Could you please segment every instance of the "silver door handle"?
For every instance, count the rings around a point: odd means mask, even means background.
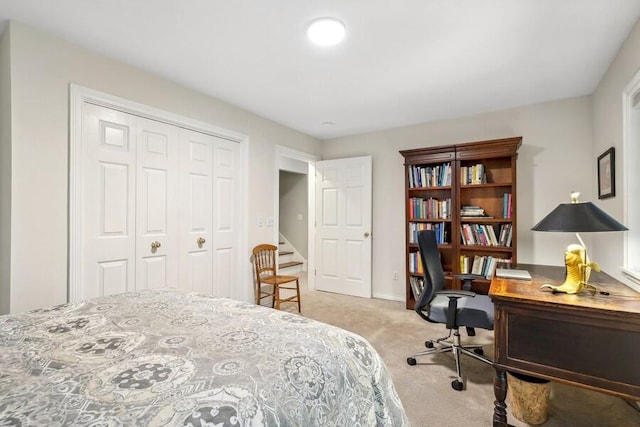
[[[151,252],[156,252],[156,251],[160,246],[161,248],[161,243],[159,241],[155,241],[151,243]]]
[[[365,238],[367,238],[371,235],[370,234],[369,232],[365,232],[364,235]]]
[[[206,240],[204,238],[200,237],[197,240],[197,244],[199,248],[203,248],[201,247],[205,244]]]

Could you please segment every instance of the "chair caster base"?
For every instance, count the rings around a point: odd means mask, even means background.
[[[428,348],[434,348],[434,343],[431,341],[425,341],[425,347]]]
[[[457,380],[452,381],[451,385],[454,390],[458,391],[462,391],[464,387],[464,384],[456,379]]]
[[[407,358],[407,363],[412,366],[416,365],[417,362],[415,358],[411,357]]]

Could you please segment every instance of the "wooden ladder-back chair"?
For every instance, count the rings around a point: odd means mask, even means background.
[[[272,297],[272,307],[280,310],[280,304],[284,302],[297,302],[298,312],[301,312],[299,281],[298,276],[278,275],[277,270],[276,246],[268,244],[260,244],[253,249],[253,260],[256,279],[256,304],[260,305],[262,299]],[[282,299],[280,292],[283,290],[296,290],[296,294]],[[295,281],[295,285],[282,286]]]

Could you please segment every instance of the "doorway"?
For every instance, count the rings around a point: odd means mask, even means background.
[[[296,273],[300,271],[307,271],[306,262],[308,255],[308,174],[281,169],[279,175],[280,179],[279,186],[279,242],[280,252],[279,263],[282,274]],[[287,267],[288,273],[281,269],[283,265]],[[305,162],[305,171],[307,166]]]
[[[315,201],[313,196],[315,185],[315,162],[319,160],[317,156],[286,147],[277,145],[276,151],[274,184],[275,183],[274,196],[274,242],[280,242],[280,228],[281,216],[286,216],[282,220],[293,217],[297,234],[306,232],[306,253],[307,287],[311,290],[315,289],[315,278],[313,274],[315,270],[314,255],[315,242],[314,237],[314,217]],[[302,212],[299,205],[292,204],[280,197],[281,191],[281,185],[295,185],[299,188],[295,190],[298,197],[306,197],[306,218]],[[281,183],[281,173],[287,174],[288,183]],[[306,180],[306,191],[300,188],[301,180]],[[281,204],[286,212],[281,212]],[[303,219],[298,219],[301,212]],[[297,241],[304,241],[303,238]]]

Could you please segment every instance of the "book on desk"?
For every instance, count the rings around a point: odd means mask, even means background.
[[[496,276],[502,278],[514,279],[525,280],[532,280],[532,275],[526,270],[514,269],[500,268],[496,268]]]

